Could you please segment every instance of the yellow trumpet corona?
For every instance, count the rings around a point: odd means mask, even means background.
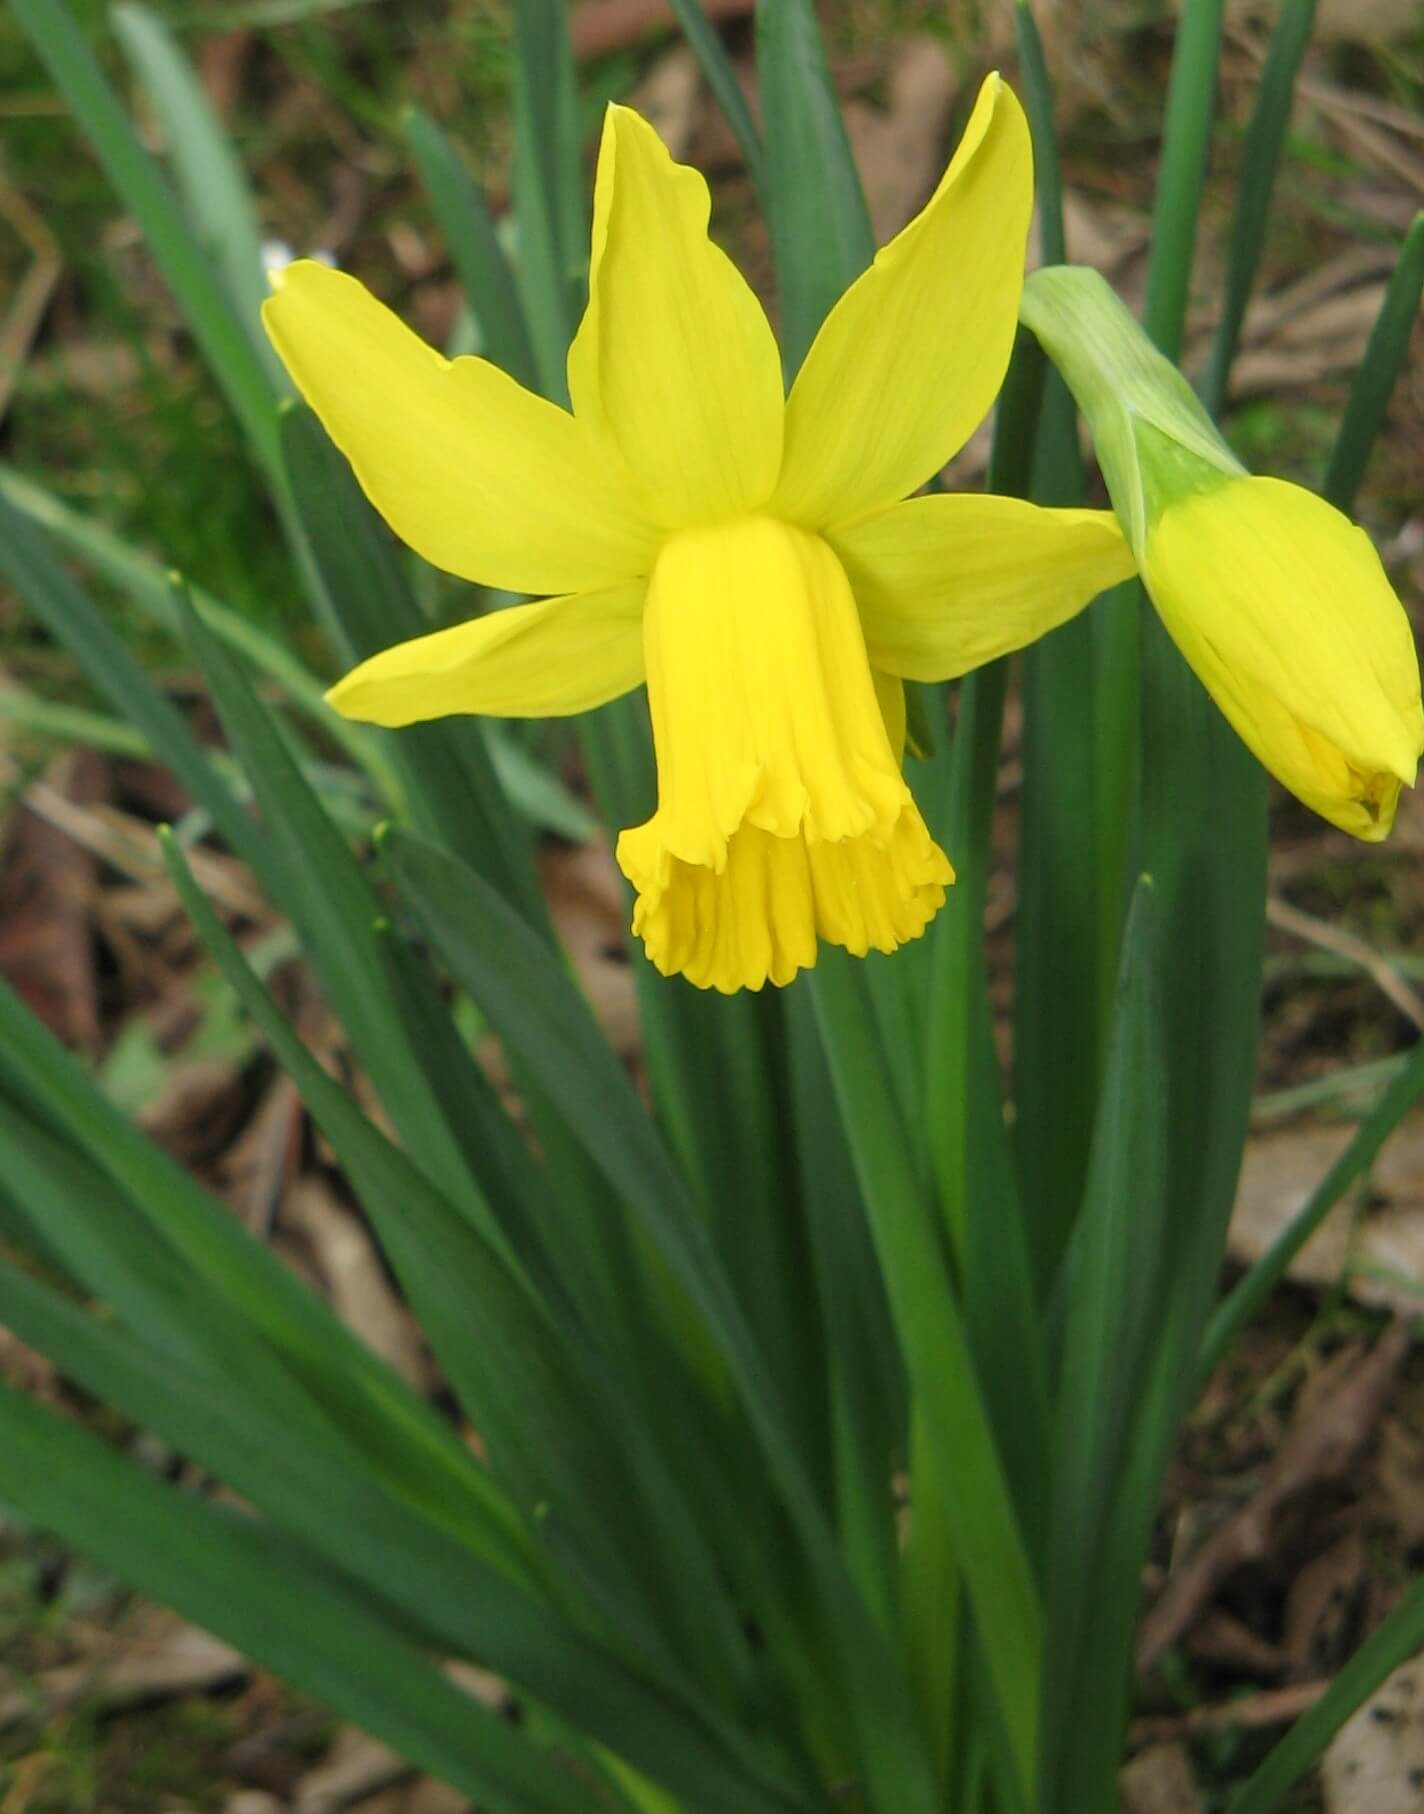
[[[391,727],[452,713],[540,716],[589,710],[647,682],[659,791],[652,817],[619,837],[617,859],[637,891],[632,925],[658,969],[722,991],[788,982],[826,940],[858,954],[891,950],[924,930],[954,877],[903,780],[904,679],[946,679],[1034,639],[1132,571],[1132,557],[1111,512],[1042,509],[1015,499],[944,494],[910,499],[970,437],[1000,388],[1015,330],[1033,188],[1028,130],[1016,97],[992,75],[934,196],[837,302],[786,395],[775,341],[758,300],[708,235],[709,193],[699,173],[678,165],[638,114],[614,105],[605,118],[596,179],[588,306],[568,356],[569,411],[531,394],[486,360],[441,358],[353,279],[310,262],[288,266],[263,315],[273,344],[373,502],[399,535],[436,566],[484,584],[542,597],[394,647],[357,666],[328,695],[338,712]]]
[[[1363,841],[1381,841],[1391,830],[1402,785],[1413,785],[1424,740],[1418,658],[1409,622],[1368,536],[1331,505],[1298,485],[1248,474],[1227,448],[1183,376],[1157,352],[1115,294],[1095,271],[1059,266],[1033,274],[1023,294],[1022,317],[1052,354],[1088,419],[1112,498],[1134,548],[1144,583],[1168,632],[1237,733],[1266,768],[1313,811]]]

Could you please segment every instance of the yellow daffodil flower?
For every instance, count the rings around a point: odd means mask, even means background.
[[[1135,551],[1146,588],[1168,632],[1237,733],[1264,766],[1316,813],[1365,842],[1383,840],[1392,826],[1402,785],[1413,785],[1424,740],[1419,667],[1411,626],[1368,536],[1328,503],[1298,485],[1248,474],[1221,438],[1187,381],[1155,348],[1104,280],[1092,270],[1059,266],[1033,275],[1022,298],[1023,318],[1052,354],[1089,422],[1109,489]]]
[[[359,665],[329,695],[345,715],[392,727],[455,712],[539,716],[588,710],[647,682],[658,770],[657,811],[618,839],[617,859],[637,891],[633,925],[657,968],[724,991],[788,982],[826,940],[863,955],[919,936],[954,877],[903,780],[904,679],[946,679],[1034,639],[1133,569],[1112,515],[966,494],[906,498],[944,466],[986,414],[1002,381],[1014,336],[1032,194],[1030,139],[1018,100],[991,76],[935,195],[831,310],[786,396],[775,341],[758,299],[708,235],[709,194],[702,176],[673,162],[652,128],[628,108],[608,109],[598,161],[588,307],[567,359],[571,412],[530,394],[485,360],[441,358],[350,277],[309,263],[290,266],[264,312],[271,340],[373,502],[400,536],[433,564],[476,582],[545,597],[397,646]]]

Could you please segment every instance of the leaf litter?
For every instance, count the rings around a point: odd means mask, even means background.
[[[1424,1268],[1424,1127],[1412,1121],[1385,1150],[1368,1185],[1310,1242],[1232,1380],[1214,1381],[1169,1493],[1143,1630],[1143,1705],[1122,1787],[1124,1814],[1197,1814],[1214,1744],[1282,1726],[1320,1695],[1343,1656],[1386,1611],[1392,1583],[1378,1565],[1379,1536],[1396,1559],[1424,1548],[1424,1416],[1405,1317],[1418,1312]],[[345,1200],[292,1092],[248,1044],[208,1053],[192,1037],[215,1013],[160,874],[151,828],[166,783],[142,763],[66,758],[37,774],[0,747],[10,787],[30,808],[7,816],[0,890],[0,964],[23,975],[62,1037],[108,1062],[139,1014],[151,1028],[146,1116],[153,1131],[220,1189],[405,1377],[435,1390],[433,1367],[356,1209]],[[456,1814],[462,1803],[353,1732],[331,1733],[205,1639],[177,1624],[132,1644],[136,1661],[125,1671],[126,1631],[68,1634],[76,1652],[33,1677],[25,1717],[80,1693],[108,1708],[244,1685],[256,1730],[226,1749],[228,1814],[312,1814],[347,1805],[371,1814]],[[1324,400],[1358,359],[1388,271],[1388,248],[1327,240],[1302,267],[1271,270],[1245,325],[1233,399]],[[847,52],[834,71],[880,238],[895,230],[933,188],[964,92],[964,66],[937,31]],[[540,869],[560,935],[605,1027],[630,1068],[639,1065],[633,979],[622,948],[623,899],[606,845],[545,840]],[[1360,171],[1341,204],[1386,227],[1418,204],[1421,141],[1415,117],[1314,67],[1301,90],[1327,140]],[[1307,1019],[1290,1025],[1280,1003],[1268,1018],[1266,1073],[1354,1056],[1360,1039],[1401,1043],[1400,1009],[1364,960],[1379,944],[1364,936],[1365,952],[1334,952],[1356,975],[1291,990],[1307,999]],[[1348,1126],[1307,1121],[1257,1135],[1249,1151],[1232,1236],[1238,1266],[1263,1251],[1350,1135]],[[1149,226],[1130,172],[1069,145],[1065,203],[1070,253],[1140,290]],[[1366,1741],[1414,1732],[1409,1687],[1394,1680],[1339,1736],[1321,1775],[1329,1814],[1393,1814],[1388,1794],[1409,1749],[1378,1762]],[[644,65],[640,95],[672,142],[737,181],[733,146],[683,49],[673,46]],[[1088,119],[1103,100],[1121,121],[1138,103],[1108,48],[1055,17],[1047,34],[1068,117]],[[1347,860],[1284,809],[1273,878],[1288,909],[1334,926],[1339,901],[1311,901],[1319,877],[1350,890]],[[651,0],[581,0],[573,15],[581,55],[607,55],[666,40],[670,9]],[[366,231],[379,172],[354,141],[321,204],[323,242],[345,247]],[[247,944],[280,933],[240,865],[201,849],[202,880]],[[415,228],[387,233],[389,254],[421,307],[450,318],[455,299],[439,257]],[[203,73],[230,108],[254,69],[250,33],[200,45]],[[340,1068],[340,1037],[290,966],[278,979],[311,1044]],[[1365,38],[1398,30],[1399,7],[1323,4],[1322,23]],[[1235,23],[1224,100],[1238,111],[1258,72],[1260,38]],[[714,5],[745,85],[753,89],[743,0]],[[296,82],[273,109],[277,143],[301,133],[314,103]],[[1012,875],[991,878],[995,938],[1012,928]],[[1002,58],[1013,9],[992,7],[986,42]],[[1399,560],[1421,561],[1424,542],[1407,521],[1395,537]],[[1400,849],[1424,848],[1424,815],[1402,813]],[[1014,736],[1005,747],[1001,818],[1014,811]],[[1163,1710],[1154,1685],[1176,1657],[1176,1706]],[[1204,354],[1212,316],[1196,312],[1188,366]],[[971,481],[988,457],[981,435],[955,475]],[[0,1364],[12,1378],[34,1364],[27,1351],[0,1349]],[[1411,417],[1396,437],[1416,460],[1424,435]],[[54,904],[26,918],[23,889],[38,885]],[[1283,1418],[1281,1379],[1307,1376]],[[1399,1315],[1374,1343],[1369,1311]],[[1204,298],[1217,251],[1208,220]]]

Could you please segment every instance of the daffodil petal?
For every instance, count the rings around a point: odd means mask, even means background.
[[[1032,159],[1028,126],[1015,95],[995,74],[983,86],[963,138],[933,197],[918,216],[878,253],[871,267],[847,290],[820,328],[787,400],[783,470],[772,507],[775,513],[810,528],[828,528],[906,496],[930,478],[963,445],[990,408],[1006,370],[1015,332],[1032,200]]]
[[[566,412],[525,390],[499,368],[478,358],[446,359],[418,337],[354,278],[309,260],[288,265],[262,312],[267,332],[294,381],[352,467],[365,492],[399,536],[435,565],[470,580],[532,594],[580,591],[622,582],[649,570],[656,539],[591,435]]]
[[[632,110],[614,105],[606,113],[596,177],[589,304],[568,357],[569,388],[576,416],[603,432],[642,487],[649,508],[665,526],[691,526],[754,510],[769,497],[780,467],[783,395],[777,346],[761,305],[726,255],[708,239],[709,191],[701,173],[674,162],[652,127]]]
[[[898,503],[829,536],[857,598],[871,663],[888,674],[921,681],[950,679],[1031,642],[1068,619],[1100,592],[1133,574],[1133,558],[1112,511],[1049,509],[1011,498],[962,494],[939,494]]]
[[[460,625],[393,646],[363,662],[328,691],[327,701],[344,716],[386,726],[401,726],[453,714],[472,713],[514,717],[567,715],[596,707],[636,687],[643,679],[642,613],[645,587],[638,581],[622,587],[501,609]]]
[[[1169,503],[1148,532],[1142,577],[1173,639],[1244,741],[1277,778],[1323,817],[1368,842],[1388,834],[1402,784],[1413,785],[1424,738],[1418,657],[1408,619],[1366,534],[1330,505],[1299,486],[1264,477],[1241,477]]]

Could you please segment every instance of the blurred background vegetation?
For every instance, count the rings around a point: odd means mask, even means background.
[[[12,300],[0,330],[0,448],[5,459],[163,554],[163,558],[254,616],[282,622],[293,606],[284,562],[233,425],[188,345],[133,230],[14,22],[0,14],[0,295]],[[153,9],[175,29],[200,71],[254,187],[267,235],[300,256],[321,250],[360,274],[434,340],[449,335],[457,292],[399,128],[404,108],[418,104],[450,130],[496,204],[508,187],[508,0],[164,0]],[[1319,49],[1278,189],[1266,291],[1325,264],[1335,250],[1386,248],[1424,192],[1424,13],[1409,0],[1322,6]],[[1148,196],[1170,46],[1170,10],[1149,0],[1072,0],[1043,10],[1063,108],[1068,180],[1077,192],[1078,255],[1095,262]],[[1010,0],[833,0],[822,9],[843,94],[898,125],[879,146],[862,134],[891,218],[913,206],[919,149],[949,143],[978,73],[1011,54]],[[649,0],[587,0],[574,11],[589,129],[607,98],[626,98],[650,83],[685,150],[714,170],[721,229],[756,278],[765,276],[765,254],[731,147],[693,84],[664,67],[670,37]],[[1324,447],[1365,318],[1343,310],[1296,327],[1286,344],[1311,353],[1254,380],[1234,422],[1245,457],[1307,477]],[[1225,213],[1262,38],[1251,24],[1271,6],[1241,10],[1212,171]],[[1395,411],[1400,432],[1371,472],[1370,508],[1396,524],[1419,480],[1419,376]],[[75,8],[143,118],[143,101],[106,26],[105,0],[80,0]],[[897,62],[930,44],[946,64],[896,81]],[[723,3],[733,46],[749,37],[747,6]]]
[[[0,11],[0,471],[38,483],[317,658],[316,637],[241,439],[135,231],[13,20]],[[509,186],[509,6],[504,0],[157,0],[154,8],[182,39],[250,177],[273,256],[323,254],[358,274],[436,344],[469,344],[458,289],[403,137],[404,110],[417,105],[447,128],[496,209]],[[366,1814],[448,1814],[462,1805],[0,1514],[0,1814],[361,1808]],[[249,1187],[279,1091],[149,894],[91,842],[76,868],[65,833],[32,813],[37,783],[82,808],[113,784],[49,730],[0,718],[0,962],[150,1126],[231,1196]],[[1401,233],[1424,200],[1424,11],[1415,0],[1323,0],[1279,185],[1260,298],[1248,322],[1226,428],[1249,464],[1315,483]],[[1248,1217],[1322,1168],[1302,1142],[1334,1129],[1290,1120],[1301,1109],[1347,1110],[1360,1078],[1375,1075],[1420,1029],[1423,809],[1408,799],[1384,851],[1350,846],[1301,810],[1277,803],[1271,897],[1276,929]],[[1358,1557],[1283,1538],[1280,1564],[1212,1609],[1216,1647],[1176,1643],[1144,1686],[1144,1715],[1191,1744],[1203,1809],[1250,1736],[1191,1721],[1194,1710],[1233,1695],[1287,1693],[1335,1667],[1424,1548],[1424,1388],[1406,1369],[1377,1451],[1357,1479],[1329,1482],[1331,1513],[1402,1499]],[[1011,0],[828,0],[821,8],[840,89],[881,239],[924,200],[986,68],[1012,70]],[[1039,8],[1060,99],[1071,255],[1105,269],[1136,300],[1151,226],[1147,214],[1172,41],[1172,7],[1151,0],[1068,0]],[[1189,1434],[1174,1491],[1187,1515],[1208,1519],[1280,1448],[1303,1383],[1344,1355],[1381,1300],[1345,1284],[1340,1260],[1284,1294]],[[766,244],[734,146],[655,0],[578,0],[571,9],[590,139],[604,101],[633,99],[713,179],[715,228],[774,309]],[[1424,352],[1410,360],[1359,505],[1417,625],[1424,607]],[[589,986],[637,1064],[635,1029],[617,948],[622,906],[604,849],[551,843],[544,868],[569,943],[602,966]],[[1273,5],[1233,8],[1204,218],[1193,364],[1210,336],[1222,235]],[[344,1261],[328,1204],[288,1216],[294,1261],[397,1349],[401,1338],[371,1259]],[[0,589],[0,707],[14,682],[68,712],[94,703],[66,660]],[[164,148],[100,0],[72,0],[154,150]],[[1424,1274],[1424,1141],[1380,1191],[1402,1218],[1412,1211],[1415,1274]],[[98,586],[136,646],[200,712],[172,644]],[[128,770],[119,792],[156,818],[175,810],[152,776]],[[749,6],[730,0],[710,8],[747,67]],[[1011,920],[1013,880],[1006,867],[990,888],[990,916]],[[14,1373],[35,1365],[0,1329],[0,1364]],[[970,446],[957,475],[982,479],[983,441]],[[1013,814],[1013,715],[1001,792]]]

